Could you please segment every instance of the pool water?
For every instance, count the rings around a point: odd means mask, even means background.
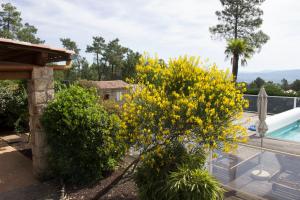
[[[269,137],[279,139],[288,140],[293,141],[300,142],[300,121],[298,121],[296,122],[284,127],[269,133],[267,133],[267,137]]]

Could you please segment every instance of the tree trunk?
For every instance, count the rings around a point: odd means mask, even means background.
[[[98,81],[101,81],[101,68],[99,64],[99,56],[97,52],[96,57],[96,59],[98,71]]]
[[[238,37],[238,25],[239,11],[239,6],[237,3],[236,7],[237,5],[236,10],[235,16],[234,29],[234,39],[237,39]]]
[[[233,78],[234,76],[234,80],[236,83],[238,72],[239,57],[239,55],[235,53],[236,54],[233,54],[232,70]]]
[[[113,81],[114,77],[114,66],[112,64],[111,69],[111,78]]]

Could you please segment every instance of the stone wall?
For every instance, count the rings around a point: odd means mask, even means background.
[[[43,177],[47,169],[47,160],[46,155],[48,150],[45,132],[42,127],[40,120],[44,109],[47,104],[47,102],[54,98],[54,88],[53,73],[53,69],[48,67],[35,67],[32,72],[32,79],[28,81],[28,98],[30,118],[30,124],[31,140],[33,159],[33,164],[34,174],[38,177]]]

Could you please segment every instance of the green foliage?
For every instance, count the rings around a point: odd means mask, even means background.
[[[80,56],[80,50],[77,45],[75,41],[73,41],[69,38],[62,38],[60,39],[64,48],[74,51],[75,53],[72,58],[72,67],[68,71],[62,72],[55,72],[55,80],[67,80],[71,82],[82,79],[91,80],[113,80],[120,79],[125,80],[128,78],[133,78],[136,74],[136,69],[135,67],[139,61],[140,55],[138,52],[135,52],[128,48],[124,47],[120,44],[118,39],[115,39],[106,43],[105,39],[101,37],[93,37],[93,41],[91,45],[87,45],[86,52],[94,54],[94,60],[95,62],[90,65],[85,57]]]
[[[80,50],[77,45],[75,41],[73,41],[69,38],[60,38],[61,44],[62,42],[63,47],[74,52],[74,53],[72,56],[72,64],[71,69],[70,69],[66,71],[61,75],[59,75],[64,77],[63,80],[67,80],[73,82],[81,77],[81,70],[82,72],[84,67],[84,73],[86,70],[86,64],[88,67],[88,63],[86,59],[86,58],[80,56]]]
[[[265,89],[268,95],[271,96],[287,96],[291,97],[300,96],[300,93],[295,90],[297,88],[293,88],[293,84],[294,84],[298,81],[297,80],[295,81],[291,84],[289,85],[286,79],[281,80],[281,84],[274,83],[270,81],[266,82],[262,78],[258,77],[248,85],[247,89],[246,94],[258,95],[259,91],[261,87],[265,87]]]
[[[26,87],[26,82],[18,81],[0,81],[0,127],[4,128],[13,129],[16,131],[21,132],[28,130],[29,120],[28,105]]]
[[[140,199],[147,200],[162,200],[171,199],[173,200],[190,199],[194,198],[187,198],[190,194],[190,197],[199,196],[199,193],[205,194],[208,199],[213,199],[214,195],[218,194],[220,196],[223,194],[218,183],[204,171],[205,156],[204,152],[200,150],[192,150],[189,152],[181,145],[177,143],[160,150],[159,152],[151,152],[147,154],[138,168],[135,176],[135,180],[138,187],[139,195]],[[190,176],[186,179],[185,184],[178,185],[179,182],[182,183],[182,177],[179,176],[183,174],[182,169],[191,170],[193,174],[189,174]],[[206,184],[208,186],[205,190],[202,186]],[[212,196],[208,195],[212,194]]]
[[[17,8],[10,3],[3,3],[2,5],[1,3],[0,20],[0,36],[5,38],[14,39],[27,42],[39,44],[37,43],[43,43],[45,42],[36,36],[37,32],[37,28],[27,23],[24,24],[22,23],[21,12],[18,11]]]
[[[247,91],[244,93],[254,95],[258,95],[259,91],[259,88],[247,88]]]
[[[95,54],[94,55],[96,63],[94,63],[92,68],[98,75],[97,80],[111,80],[120,79],[124,80],[127,78],[131,78],[135,76],[136,72],[135,67],[139,60],[141,54],[134,52],[128,48],[124,47],[119,43],[119,39],[115,39],[106,43],[104,38],[100,37],[93,37],[93,41],[92,45],[87,46],[86,52]],[[89,77],[85,79],[90,79]]]
[[[62,81],[55,80],[54,83],[54,87],[55,93],[67,88],[69,86],[67,84]]]
[[[265,86],[266,81],[259,77],[258,77],[253,81],[249,84],[250,89],[251,88],[259,88],[260,89],[264,84]]]
[[[137,72],[136,71],[136,66],[138,63],[141,56],[142,55],[137,52],[133,52],[132,50],[128,50],[126,57],[126,60],[124,62],[124,66],[122,72],[122,79],[124,80],[132,78],[135,78]]]
[[[227,40],[234,39],[245,39],[253,49],[261,49],[262,45],[266,43],[269,39],[269,36],[268,36],[260,30],[259,30],[263,22],[262,18],[263,12],[259,7],[266,0],[220,0],[223,7],[223,11],[217,11],[216,14],[218,19],[221,23],[217,25],[210,28],[210,32],[215,36],[223,38]]]
[[[296,80],[291,84],[291,88],[295,91],[296,91],[300,92],[300,80],[298,79]]]
[[[282,89],[279,84],[274,84],[273,82],[269,82],[264,85],[266,91],[269,96],[285,96],[285,94],[283,90]]]
[[[70,183],[81,183],[95,180],[102,177],[105,172],[110,171],[114,168],[117,162],[123,154],[125,149],[125,145],[119,137],[119,129],[120,119],[115,115],[110,115],[105,111],[103,107],[98,104],[98,97],[95,90],[87,90],[79,86],[71,86],[58,92],[53,101],[49,103],[42,117],[42,123],[45,128],[47,135],[47,140],[50,147],[49,158],[49,165],[52,174],[61,178]]]
[[[239,56],[242,56],[242,65],[249,58],[253,55],[256,50],[259,51],[265,43],[269,40],[269,36],[259,30],[263,22],[262,18],[263,12],[259,7],[265,1],[263,0],[220,0],[223,10],[215,12],[220,22],[221,23],[214,26],[209,29],[212,35],[219,38],[223,38],[228,41],[228,46],[225,52],[228,56],[228,53],[232,54],[233,58],[232,63],[233,67],[232,71],[235,78],[237,77],[238,71],[239,60]],[[237,53],[236,49],[240,49],[242,43],[248,44],[244,46],[242,53]]]
[[[124,61],[125,55],[128,50],[128,49],[124,47],[119,44],[119,39],[114,39],[108,43],[104,53],[104,60],[109,63],[108,67],[106,67],[106,70],[110,70],[110,73],[107,73],[106,71],[106,75],[110,74],[110,79],[112,80],[121,78],[121,70],[124,66]]]
[[[115,114],[119,116],[121,116],[122,109],[120,105],[120,104],[113,100],[101,100],[100,103],[109,114]]]
[[[247,60],[251,58],[254,53],[254,50],[248,43],[245,39],[231,39],[230,41],[229,39],[225,52],[227,60],[228,58],[232,58],[232,73],[234,77],[235,81],[236,81],[238,73],[238,66],[240,61],[242,66],[243,66],[247,64]]]
[[[241,60],[241,64],[243,65],[247,64],[247,59],[251,58],[251,57],[254,52],[253,48],[248,44],[246,40],[242,39],[233,39],[228,41],[228,45],[226,48],[225,53],[227,58],[228,58],[232,55],[238,55]]]
[[[171,173],[168,180],[168,184],[170,188],[170,192],[171,199],[182,200],[210,200],[221,200],[223,195],[223,190],[221,187],[219,182],[214,178],[206,171],[202,169],[197,168],[195,169],[191,169],[186,166],[182,166],[176,171]]]
[[[106,47],[105,41],[104,38],[100,37],[93,37],[93,41],[92,45],[88,45],[86,49],[86,52],[89,53],[93,53],[95,56],[97,71],[98,75],[98,79],[96,80],[101,80],[102,78],[102,74],[104,69],[103,68],[103,63],[101,63],[101,60],[103,60],[103,55],[105,51]]]
[[[286,91],[290,89],[290,87],[288,82],[284,77],[281,81],[281,88]]]

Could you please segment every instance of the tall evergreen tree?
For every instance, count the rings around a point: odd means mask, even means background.
[[[37,28],[27,23],[23,24],[22,23],[21,12],[18,11],[16,7],[9,3],[3,3],[2,5],[1,3],[0,20],[0,37],[2,37],[12,39],[16,39],[22,41],[33,43],[43,43],[45,42],[36,36],[37,32]]]
[[[110,68],[110,79],[122,78],[122,70],[124,66],[124,61],[125,55],[128,51],[128,48],[126,48],[120,45],[119,43],[119,39],[115,39],[111,41],[107,44],[106,52],[105,50],[104,57],[105,61],[107,61],[108,65],[109,70]]]
[[[98,80],[100,81],[102,79],[103,67],[102,59],[104,52],[106,48],[106,46],[104,38],[100,37],[93,37],[93,41],[92,45],[87,45],[86,52],[89,53],[93,53],[95,55],[95,59],[98,73]]]
[[[261,4],[266,0],[220,0],[223,7],[223,10],[215,12],[220,23],[210,28],[210,31],[212,35],[218,38],[223,38],[228,42],[233,40],[242,39],[250,46],[252,50],[259,51],[265,43],[269,40],[269,36],[264,33],[260,30],[263,21],[262,18],[263,12],[260,8]],[[233,75],[236,79],[238,71],[239,59],[239,54],[232,54],[234,63],[232,62],[233,66],[232,69]]]
[[[1,37],[10,38],[8,39],[13,39],[16,37],[16,33],[22,28],[22,25],[21,20],[22,22],[21,16],[21,12],[17,11],[16,7],[9,3],[4,3],[6,4],[1,4],[0,19]]]
[[[88,65],[87,60],[83,57],[80,54],[80,50],[78,47],[78,46],[75,41],[74,41],[69,38],[60,38],[60,40],[64,48],[74,51],[74,53],[72,56],[72,68],[65,73],[65,79],[73,81],[81,78],[83,69],[84,66],[85,68],[85,76],[86,74],[86,65]]]
[[[84,79],[94,79],[92,78],[91,69],[87,60],[85,57],[83,57],[80,62],[81,66],[81,78]]]
[[[138,63],[141,56],[141,54],[137,52],[135,52],[129,49],[127,53],[126,54],[126,60],[125,60],[122,72],[122,79],[125,80],[128,78],[134,78],[136,75],[136,66]]]
[[[286,91],[287,90],[289,90],[289,83],[288,82],[284,77],[281,81],[281,85],[282,89]]]

